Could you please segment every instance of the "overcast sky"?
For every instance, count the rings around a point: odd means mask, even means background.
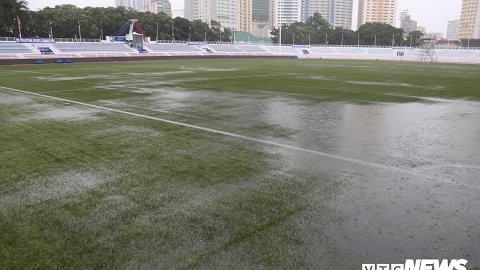
[[[461,0],[398,0],[398,13],[404,9],[408,9],[412,19],[418,21],[419,25],[425,26],[428,32],[446,32],[447,24],[449,20],[459,19],[460,15],[461,4]],[[114,6],[115,0],[31,0],[27,0],[31,9],[34,10],[40,9],[47,6],[53,6],[61,4],[73,4],[80,7],[91,6]],[[173,10],[183,10],[184,0],[171,0]],[[354,22],[353,29],[356,30],[356,23],[358,0],[354,0]],[[399,25],[397,13],[397,28]]]

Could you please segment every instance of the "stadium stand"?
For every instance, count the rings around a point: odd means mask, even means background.
[[[245,52],[256,53],[267,53],[267,51],[263,48],[259,46],[253,45],[239,45],[235,46],[237,47],[241,50]]]
[[[61,52],[67,53],[84,52],[123,52],[127,53],[136,51],[135,49],[129,48],[126,44],[116,43],[55,43],[54,46]]]
[[[281,55],[293,55],[302,54],[302,50],[301,49],[297,49],[293,47],[289,46],[280,46],[282,47],[276,46],[267,46],[264,48],[270,52]]]
[[[126,43],[110,43],[88,42],[77,43],[71,42],[41,43],[19,43],[12,41],[0,41],[0,59],[27,59],[58,58],[67,57],[72,58],[95,57],[166,56],[184,56],[226,55],[265,56],[267,55],[317,59],[322,58],[329,59],[366,59],[420,61],[421,48],[395,47],[347,47],[325,46],[283,46],[252,44],[233,44],[173,43],[145,43],[143,52],[129,47]],[[446,48],[440,48],[435,51],[437,61],[441,62],[480,63],[480,48],[462,48],[458,49]]]
[[[198,53],[203,52],[203,50],[195,46],[184,43],[158,43],[156,44],[145,44],[144,46],[148,51],[153,52],[175,53]]]
[[[11,42],[0,42],[0,53],[10,54],[15,53],[32,53],[32,50],[26,47],[24,44]]]
[[[242,53],[243,51],[235,46],[230,44],[210,44],[203,47],[207,47],[210,49],[214,52],[231,53]]]

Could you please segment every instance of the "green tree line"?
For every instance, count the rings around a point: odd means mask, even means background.
[[[138,19],[141,26],[152,40],[179,40],[202,41],[206,39],[210,41],[230,41],[232,34],[231,30],[227,28],[222,28],[218,22],[212,21],[210,25],[199,20],[191,21],[180,17],[172,18],[163,13],[140,12],[122,7],[91,7],[79,8],[73,5],[59,5],[52,8],[48,7],[38,11],[29,11],[26,2],[22,0],[0,0],[0,36],[19,36],[18,21],[21,21],[20,28],[23,37],[49,37],[52,33],[54,37],[69,38],[79,37],[81,31],[82,38],[93,38],[98,39],[104,36],[111,35],[130,19]],[[78,26],[80,23],[80,32]]]
[[[138,19],[140,24],[151,39],[166,40],[201,41],[217,41],[230,42],[233,35],[231,29],[221,27],[220,23],[213,21],[209,24],[198,20],[190,21],[180,17],[172,18],[163,13],[140,12],[122,7],[91,7],[79,8],[73,5],[59,5],[52,8],[48,7],[38,11],[29,11],[26,0],[0,0],[0,36],[19,36],[20,29],[24,37],[48,37],[53,33],[53,37],[70,38],[80,37],[80,31],[83,38],[100,38],[111,35],[129,19]],[[357,31],[331,26],[318,12],[305,21],[282,25],[282,44],[318,44],[341,45],[367,45],[390,46],[408,45],[417,46],[421,44],[422,32],[412,31],[408,36],[404,36],[403,30],[384,23],[368,23],[361,25]],[[277,44],[280,36],[279,29],[273,28],[271,32],[273,43]]]
[[[308,44],[343,45],[359,45],[396,46],[411,46],[418,46],[422,43],[421,39],[424,35],[418,31],[414,31],[405,36],[403,29],[397,28],[385,23],[371,22],[361,25],[357,31],[352,30],[339,27],[332,27],[319,13],[315,13],[313,16],[309,17],[305,23],[301,22],[297,22],[290,24],[283,24],[281,34],[281,44]],[[274,27],[271,32],[273,43],[278,44],[280,33],[279,29]]]

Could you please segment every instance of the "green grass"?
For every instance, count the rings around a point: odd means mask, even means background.
[[[300,171],[289,168],[278,153],[260,145],[218,135],[136,117],[87,108],[62,102],[20,94],[0,88],[0,111],[0,269],[48,269],[203,268],[267,268],[280,269],[313,267],[307,256],[313,247],[318,257],[316,262],[331,262],[344,251],[326,236],[321,245],[312,246],[309,240],[311,233],[320,233],[331,223],[341,219],[327,207],[329,199],[342,189],[345,179],[330,172]],[[284,100],[289,97],[308,102],[334,101],[360,103],[393,102],[431,102],[431,98],[480,100],[480,67],[475,65],[455,65],[360,61],[246,60],[206,61],[176,61],[22,66],[0,67],[0,86],[28,91],[180,121],[258,137],[286,139],[295,135],[294,131],[270,123],[228,122],[228,112],[235,109],[235,102],[204,101],[197,108],[172,109],[176,114],[149,111],[123,105],[139,102],[146,107],[155,103],[158,92],[145,91],[140,88],[174,89],[183,92],[207,91],[214,97],[221,94],[251,95],[255,98],[271,96]],[[88,110],[72,117],[59,115],[58,108],[69,110]],[[83,76],[87,78],[56,80],[62,78]],[[15,102],[11,96],[26,98]],[[104,101],[114,101],[118,105],[110,105]],[[55,119],[45,111],[61,118]]]

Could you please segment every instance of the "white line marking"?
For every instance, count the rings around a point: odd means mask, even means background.
[[[341,156],[327,153],[304,148],[256,138],[234,133],[208,128],[194,125],[146,115],[120,110],[107,107],[90,104],[81,102],[32,92],[1,86],[0,87],[1,88],[15,92],[36,96],[59,101],[80,105],[97,109],[143,118],[162,122],[194,129],[222,135],[240,139],[264,144],[278,147],[293,150],[329,158],[366,166],[390,171],[394,171],[403,173],[427,179],[440,180],[451,183],[451,181],[447,179],[437,178],[432,176],[414,172],[404,169],[382,164],[365,161]]]
[[[58,90],[52,91],[48,91],[38,92],[44,94],[48,93],[52,93],[67,92],[72,92],[82,90],[99,90],[95,88],[75,88],[77,89],[73,88],[75,89]]]

